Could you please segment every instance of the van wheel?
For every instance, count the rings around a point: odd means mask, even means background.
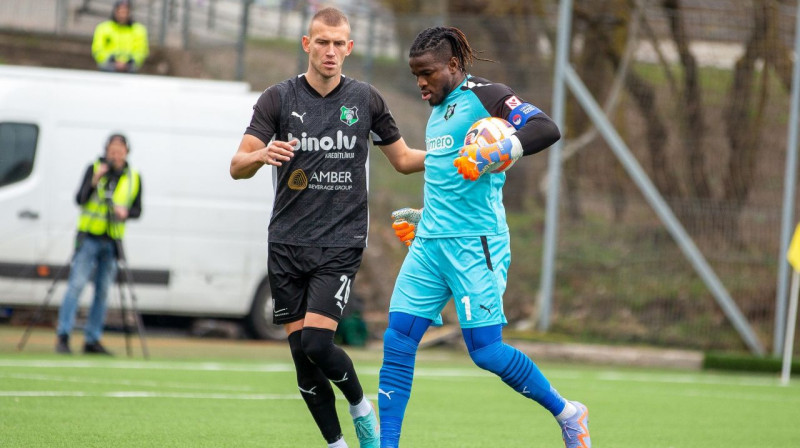
[[[275,325],[273,322],[273,314],[274,304],[268,283],[264,282],[259,288],[256,294],[251,311],[247,318],[249,328],[255,338],[262,339],[285,340],[287,336],[282,325]]]

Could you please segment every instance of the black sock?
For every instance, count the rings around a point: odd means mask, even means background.
[[[332,330],[309,327],[302,329],[302,344],[303,350],[310,360],[319,367],[326,377],[338,387],[351,405],[359,404],[363,397],[363,390],[357,376],[352,362],[346,352],[332,342],[336,332]]]
[[[288,340],[297,375],[297,382],[303,398],[323,437],[328,443],[332,443],[343,436],[335,406],[335,396],[330,383],[321,370],[307,357],[302,348],[301,337],[303,331],[296,331],[289,335]]]

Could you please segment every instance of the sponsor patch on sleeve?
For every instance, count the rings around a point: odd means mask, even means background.
[[[514,109],[523,103],[517,97],[513,95],[508,98],[507,98],[505,102],[506,106],[510,109]]]

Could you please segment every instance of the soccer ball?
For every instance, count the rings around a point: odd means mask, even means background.
[[[476,144],[480,147],[487,146],[512,135],[516,130],[510,123],[503,119],[495,117],[488,117],[476,121],[469,129],[464,140],[464,145]],[[509,169],[516,161],[510,158],[507,160],[494,163],[489,168],[492,173],[500,173]]]

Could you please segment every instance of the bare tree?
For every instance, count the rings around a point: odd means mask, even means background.
[[[685,14],[679,0],[665,0],[662,5],[668,13],[673,39],[678,49],[683,74],[683,89],[679,104],[683,120],[680,127],[682,144],[688,162],[692,191],[688,192],[688,199],[699,200],[703,206],[683,214],[682,218],[690,224],[708,214],[711,226],[697,227],[706,230],[727,229],[726,238],[734,244],[738,238],[738,219],[756,179],[756,166],[761,148],[759,144],[764,126],[764,112],[769,103],[769,73],[774,72],[786,88],[790,89],[790,54],[779,38],[777,4],[776,0],[751,0],[752,32],[745,45],[743,54],[737,61],[732,73],[732,81],[723,115],[729,154],[726,169],[720,169],[719,154],[709,154],[705,149],[706,127],[704,119],[708,116],[702,104],[698,65],[688,48],[689,37],[683,24]],[[722,173],[722,196],[715,196],[708,183],[712,169]]]
[[[700,37],[687,18],[703,8],[700,2],[688,7],[686,0],[662,0],[646,3],[653,13],[663,12],[666,33],[658,34],[646,17],[640,18],[632,13],[645,4],[642,0],[575,0],[573,41],[578,43],[570,59],[594,96],[599,99],[608,98],[613,79],[621,73],[628,99],[640,118],[641,130],[633,129],[625,116],[608,111],[622,135],[635,131],[644,136],[640,145],[647,153],[647,168],[657,188],[673,206],[678,217],[691,230],[711,231],[722,226],[730,230],[729,238],[736,239],[736,223],[754,185],[761,138],[765,128],[764,113],[770,103],[770,78],[778,79],[787,92],[791,86],[792,55],[779,34],[779,5],[787,0],[749,0],[750,13],[741,16],[752,23],[743,53],[732,70],[727,102],[720,107],[707,101],[701,80],[707,71],[701,67],[690,45]],[[416,13],[426,8],[446,17],[446,23],[463,28],[476,48],[488,50],[487,55],[501,63],[480,67],[480,74],[523,90],[532,77],[527,72],[543,58],[533,44],[540,35],[546,35],[554,43],[554,24],[546,18],[557,1],[449,0],[428,3],[421,0],[383,0],[397,13]],[[583,147],[595,149],[593,154],[577,154],[564,162],[565,199],[569,217],[578,218],[582,215],[580,193],[587,185],[600,187],[612,193],[614,213],[618,218],[625,210],[624,194],[631,189],[617,163],[609,156],[600,156],[604,143],[592,138],[583,143]],[[636,70],[625,70],[626,41],[634,24],[639,24],[659,58],[667,90]],[[525,198],[533,187],[525,170],[511,170],[509,174],[508,203],[511,209],[522,209]],[[566,143],[591,129],[591,122],[573,99],[568,103]],[[668,61],[662,49],[666,40],[676,49],[677,62]],[[718,133],[724,125],[725,140],[710,138],[711,129]],[[530,17],[542,17],[537,29]]]

